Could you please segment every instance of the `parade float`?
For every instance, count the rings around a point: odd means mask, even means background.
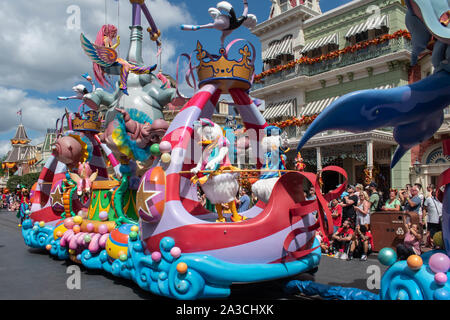
[[[81,35],[81,47],[93,63],[95,79],[106,87],[107,75],[120,75],[113,94],[95,87],[90,91],[80,85],[73,88],[82,103],[77,113],[66,113],[59,121],[58,139],[34,189],[28,218],[23,223],[22,232],[26,245],[47,250],[53,256],[134,281],[143,289],[159,295],[177,299],[219,298],[230,296],[230,285],[288,278],[315,269],[320,264],[321,254],[315,231],[330,235],[333,229],[328,203],[342,194],[347,185],[347,175],[341,167],[324,167],[320,175],[303,171],[300,153],[296,170],[286,170],[279,129],[268,125],[249,94],[254,78],[255,48],[249,42],[236,47],[243,39],[233,40],[225,47],[225,38],[240,26],[253,27],[257,18],[249,14],[246,0],[242,16],[238,18],[230,3],[223,1],[208,11],[215,22],[201,26],[182,26],[182,30],[218,29],[222,32],[219,54],[210,54],[199,41],[195,47],[198,64],[189,69],[186,78],[192,77],[198,85],[194,94],[169,125],[163,118],[162,108],[177,96],[177,88],[172,88],[163,74],[154,75],[155,66],[145,66],[142,57],[143,29],[141,25],[141,13],[148,19],[150,38],[160,47],[160,34],[144,1],[132,0],[133,12],[129,53],[126,59],[119,58],[116,49],[120,43],[113,26],[102,26],[95,42],[91,42],[88,35]],[[426,1],[410,0],[408,18],[416,55],[422,50],[432,35],[437,39],[433,56],[436,68],[435,74],[415,84],[385,91],[354,93],[337,100],[314,120],[299,145],[299,150],[315,133],[337,127],[356,132],[390,125],[395,127],[394,135],[399,146],[392,164],[410,147],[432,135],[439,126],[443,108],[449,104],[448,29],[439,24],[440,15],[449,10],[446,0],[434,7]],[[391,266],[382,279],[381,299],[448,299],[450,287],[447,283],[448,252],[434,252],[413,261],[396,262],[395,252],[384,250],[379,260]],[[220,127],[210,120],[223,93],[231,96],[248,134],[246,141],[255,158],[255,169],[242,170],[233,166],[228,157],[233,149]],[[244,171],[258,173],[258,180],[253,182],[253,191],[260,194],[260,201],[246,212],[237,214],[233,199],[239,188],[237,181]],[[330,171],[342,174],[344,182],[336,189],[323,195],[320,185],[323,174]],[[444,243],[450,249],[448,211],[450,192],[444,192]],[[201,205],[197,193],[200,188],[218,210],[210,212]],[[352,299],[373,299],[374,295],[353,291],[342,296]],[[317,199],[307,201],[304,196],[304,185],[311,185],[316,191]],[[219,209],[222,202],[231,206],[232,218],[227,218]],[[300,283],[290,281],[285,288],[292,293],[301,288]],[[442,187],[449,183],[447,172],[442,175]]]
[[[346,184],[324,196],[321,192],[315,174],[294,170],[286,170],[279,162],[284,159],[278,148],[268,153],[259,148],[260,143],[280,133],[268,126],[248,92],[252,85],[256,50],[249,42],[237,48],[237,43],[246,42],[237,38],[224,47],[225,37],[242,25],[248,27],[256,26],[256,17],[249,14],[247,3],[242,17],[237,17],[231,4],[223,1],[209,11],[215,22],[205,27],[222,30],[221,47],[218,55],[209,53],[199,41],[196,46],[198,65],[189,71],[197,74],[198,89],[169,125],[163,118],[162,107],[175,98],[176,92],[161,73],[154,75],[155,66],[146,67],[142,59],[143,30],[140,17],[143,12],[149,23],[150,39],[161,45],[158,39],[160,34],[144,1],[131,1],[133,8],[129,53],[127,59],[119,58],[116,49],[120,43],[115,26],[104,25],[93,43],[87,35],[81,34],[81,48],[94,64],[94,77],[101,86],[108,87],[108,75],[120,75],[113,93],[94,86],[93,79],[87,74],[82,76],[92,84],[90,92],[82,83],[74,87],[75,96],[57,98],[61,100],[76,99],[83,101],[77,113],[67,112],[58,122],[58,138],[41,174],[32,197],[29,218],[23,222],[22,232],[27,246],[45,249],[58,259],[69,259],[90,269],[102,270],[135,282],[142,288],[155,294],[178,299],[216,298],[229,296],[231,284],[256,282],[290,277],[317,268],[321,255],[314,231],[321,229],[324,234],[333,228],[326,223],[332,219],[326,203],[342,194]],[[238,179],[243,171],[233,166],[228,157],[233,150],[221,127],[211,121],[218,100],[222,94],[230,94],[242,118],[256,162],[254,172],[271,179],[267,200],[238,215],[234,200],[239,187]],[[318,201],[304,201],[303,182],[315,186],[318,196]],[[210,212],[201,205],[197,196],[199,187],[215,206],[217,212]],[[231,205],[232,216],[228,219],[219,209],[222,202]],[[345,171],[336,167],[328,167],[323,171],[338,171],[346,178]],[[186,31],[202,28],[182,26]],[[314,217],[313,212],[319,212],[319,220]]]

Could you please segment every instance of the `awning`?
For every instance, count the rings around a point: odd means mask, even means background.
[[[337,33],[330,35],[309,43],[302,49],[301,53],[305,53],[314,49],[322,47],[329,44],[334,44],[338,45],[339,41],[339,38]]]
[[[291,117],[295,116],[296,99],[295,98],[293,99],[287,100],[280,102],[269,104],[266,108],[262,116],[266,119],[270,119],[282,116],[291,116]]]
[[[382,15],[374,17],[373,17],[362,23],[354,26],[349,30],[345,36],[347,38],[348,38],[354,35],[364,32],[368,30],[379,29],[384,26],[388,26],[388,16],[386,15]]]
[[[302,111],[302,116],[309,116],[320,113],[321,112],[333,102],[339,98],[341,96],[334,96],[336,97],[332,97],[308,103],[305,105]],[[388,89],[394,87],[391,85],[384,85],[373,89]]]
[[[273,42],[269,44],[269,48],[268,48],[263,56],[263,62],[274,60],[279,56],[282,55],[293,55],[292,42],[292,35],[288,35],[279,40],[273,41]]]

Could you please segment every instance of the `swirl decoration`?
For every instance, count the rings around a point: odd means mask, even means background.
[[[33,223],[31,219],[28,219],[23,222],[22,230],[22,234],[26,245],[34,248],[38,248],[42,249],[46,247],[50,242],[53,238],[53,227],[41,227],[38,222]]]
[[[448,299],[450,292],[450,285],[448,282],[441,285],[435,282],[435,275],[429,266],[429,259],[437,251],[429,251],[421,256],[423,263],[419,270],[413,270],[408,266],[407,261],[399,261],[392,265],[385,273],[382,278],[381,282],[380,299],[383,300],[431,300]]]
[[[238,265],[226,262],[207,255],[189,254],[182,254],[172,238],[166,237],[160,241],[159,250],[150,254],[145,247],[145,243],[141,242],[138,233],[130,233],[128,241],[128,251],[126,256],[113,260],[107,254],[106,250],[102,250],[99,254],[94,254],[86,250],[80,255],[80,261],[87,268],[107,271],[116,276],[132,280],[145,290],[158,295],[179,299],[188,300],[203,298],[214,298],[227,297],[230,293],[230,287],[233,282],[258,281],[297,274],[317,266],[320,260],[320,249],[304,259],[297,261],[280,264],[266,265],[268,264]],[[318,245],[317,239],[314,245]]]

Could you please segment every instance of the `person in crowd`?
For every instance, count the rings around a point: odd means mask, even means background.
[[[404,210],[407,211],[414,212],[418,214],[419,214],[419,210],[421,207],[422,200],[419,196],[419,190],[417,186],[413,186],[410,190],[410,196],[407,192],[406,195],[405,207]]]
[[[337,199],[333,199],[331,202],[331,204],[330,209],[333,223],[334,229],[334,233],[338,230],[342,223],[342,215],[343,209],[341,205]]]
[[[356,225],[370,225],[370,205],[369,198],[368,194],[364,191],[362,191],[359,195],[359,200],[357,205],[353,205],[356,213]]]
[[[406,223],[406,220],[404,220],[404,224],[406,231],[405,237],[403,243],[397,245],[396,250],[397,248],[397,255],[399,260],[406,260],[409,256],[414,254],[421,255],[420,240],[421,242],[422,236],[419,230],[417,224]]]
[[[442,215],[442,208],[443,208],[442,204],[436,197],[436,191],[432,190],[431,197],[426,198],[424,204],[423,211],[424,215],[424,219],[426,219],[427,227],[427,245],[431,247],[432,245],[432,241],[433,237],[436,232],[441,231],[441,226],[440,219]]]
[[[414,186],[419,190],[418,197],[420,198],[421,202],[420,204],[418,213],[421,220],[422,225],[425,225],[425,222],[423,218],[423,214],[422,209],[424,202],[425,198],[423,193],[422,190],[423,189],[421,184],[419,183],[415,183]]]
[[[306,200],[315,200],[316,198],[315,188],[314,187],[310,187],[307,195]]]
[[[251,196],[251,198],[252,206],[256,205],[257,201],[258,203],[258,198],[257,198],[256,194],[252,193]]]
[[[354,256],[355,257],[360,257],[360,261],[366,261],[368,256],[372,252],[373,246],[373,237],[371,233],[365,225],[358,225],[355,229],[355,233],[354,238],[351,244],[350,251],[348,256],[348,260],[352,260]]]
[[[238,213],[241,213],[247,211],[250,207],[250,198],[248,195],[248,191],[243,188],[241,188],[240,193],[240,197],[236,202],[238,205]]]
[[[332,236],[332,242],[333,252],[336,252],[335,258],[339,259],[346,260],[348,256],[347,254],[350,248],[354,232],[351,226],[351,221],[348,219],[343,222],[342,227],[337,230]]]
[[[370,214],[372,214],[378,210],[378,206],[380,199],[381,201],[380,196],[377,190],[378,185],[374,182],[372,182],[369,184],[369,188],[371,192],[371,194],[369,199],[370,205]]]
[[[400,211],[401,209],[401,203],[397,196],[398,193],[396,189],[391,189],[389,194],[389,198],[386,202],[384,206],[382,208],[383,211]]]
[[[364,191],[364,188],[362,184],[358,183],[357,185],[356,183],[355,189],[355,191],[356,189],[355,194],[358,198],[359,200],[359,197],[360,193]]]
[[[354,206],[357,205],[358,201],[358,197],[354,194],[355,192],[355,187],[351,185],[350,184],[347,188],[348,195],[344,197],[343,201],[341,205],[343,209],[343,212],[342,217],[344,221],[348,219],[350,219],[351,224],[354,225],[356,221],[356,214]]]
[[[432,197],[432,192],[435,191],[435,187],[434,184],[429,184],[427,187],[427,191],[425,197],[425,198]]]
[[[330,242],[327,236],[324,236],[321,231],[319,231],[316,233],[316,237],[320,244],[321,252],[325,254],[329,254],[331,250],[330,243]]]

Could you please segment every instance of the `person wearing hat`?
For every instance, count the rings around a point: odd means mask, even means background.
[[[370,214],[372,214],[377,211],[379,202],[380,201],[380,197],[377,190],[377,185],[374,181],[369,184],[369,188],[371,192],[371,195],[369,199],[370,205]]]
[[[355,226],[356,216],[356,212],[354,208],[354,206],[358,204],[358,198],[355,194],[355,187],[352,185],[348,185],[347,189],[348,195],[343,198],[343,203],[340,205],[343,207],[342,220],[343,221],[350,220],[351,224]]]
[[[18,212],[17,213],[17,218],[21,219],[20,220],[20,222],[17,227],[21,227],[23,222],[28,216],[30,213],[31,204],[30,202],[28,189],[23,186],[21,192],[21,201]]]

